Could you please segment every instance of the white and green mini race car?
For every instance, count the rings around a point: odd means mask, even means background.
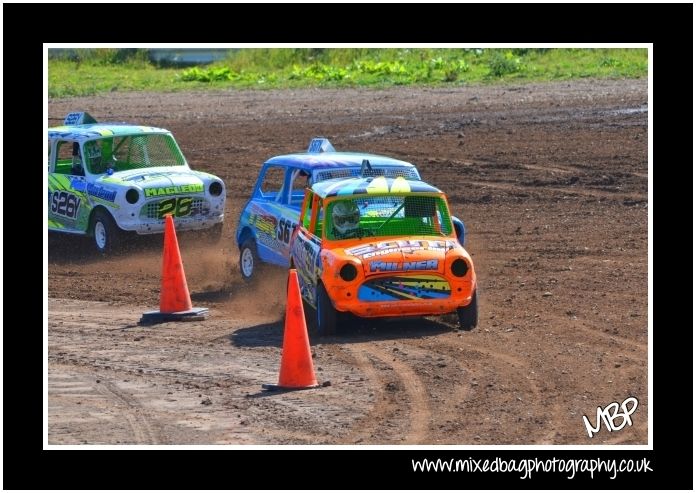
[[[191,169],[171,132],[165,129],[121,123],[98,123],[87,112],[71,113],[65,118],[64,125],[48,129],[48,231],[92,236],[97,251],[104,253],[116,250],[128,232],[143,234],[161,233],[164,229],[164,219],[167,214],[173,215],[177,230],[208,230],[208,237],[218,239],[222,230],[226,192],[223,181],[217,176]]]

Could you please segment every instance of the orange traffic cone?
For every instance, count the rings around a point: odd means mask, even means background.
[[[208,314],[208,308],[192,307],[190,296],[185,276],[172,216],[168,214],[165,219],[164,245],[160,300],[160,310],[146,312],[142,315],[140,323],[153,323],[169,321],[190,320],[203,320]]]
[[[309,341],[296,269],[290,269],[289,274],[288,292],[286,306],[286,311],[281,365],[278,384],[262,384],[263,388],[269,390],[299,390],[319,387],[314,372]]]

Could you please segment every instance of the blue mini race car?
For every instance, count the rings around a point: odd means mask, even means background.
[[[305,189],[318,182],[336,178],[367,177],[404,178],[408,180],[420,180],[420,174],[413,164],[392,158],[373,154],[349,152],[337,152],[328,139],[319,137],[311,140],[307,152],[276,156],[265,162],[262,167],[251,197],[242,210],[236,234],[236,239],[240,253],[239,263],[242,279],[249,281],[256,275],[260,263],[272,264],[287,268],[289,264],[291,239],[298,222]],[[463,223],[459,219],[452,217],[460,244],[464,244],[466,231]]]

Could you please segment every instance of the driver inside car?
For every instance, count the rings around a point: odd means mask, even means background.
[[[82,162],[82,157],[80,152],[79,143],[77,142],[73,142],[72,149],[72,159],[71,174],[78,176],[84,176],[84,170]]]
[[[360,212],[358,207],[354,200],[345,200],[336,203],[333,207],[331,217],[332,217],[333,231],[335,239],[340,239],[353,238],[359,236],[359,232]]]

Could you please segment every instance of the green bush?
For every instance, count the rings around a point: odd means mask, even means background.
[[[186,70],[181,74],[181,80],[186,81],[211,82],[216,81],[235,80],[235,74],[227,67],[215,67],[206,69],[202,69],[198,67],[193,67]]]
[[[489,69],[489,75],[496,77],[501,77],[505,75],[517,72],[521,69],[520,58],[515,58],[511,51],[503,54],[496,50],[490,52],[487,64]]]
[[[619,61],[611,57],[605,57],[600,60],[598,65],[600,66],[598,67],[609,67],[616,68],[620,66],[621,64]]]
[[[302,67],[294,64],[291,74],[289,75],[289,79],[298,81],[307,80],[318,82],[333,81],[338,81],[342,80],[348,75],[348,70],[316,63],[306,67]]]

